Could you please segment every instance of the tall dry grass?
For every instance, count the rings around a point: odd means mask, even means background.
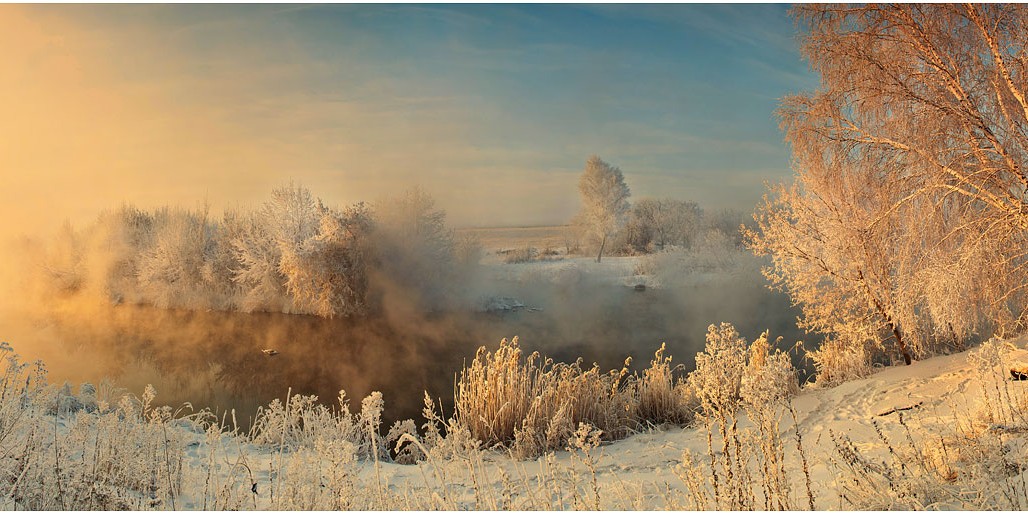
[[[671,366],[671,358],[664,356],[665,346],[657,351],[650,367],[639,374],[629,372],[630,358],[621,369],[602,372],[597,365],[583,370],[581,359],[574,363],[557,363],[534,352],[525,356],[516,337],[509,341],[504,339],[492,353],[481,346],[472,362],[460,373],[455,393],[455,419],[476,439],[488,445],[510,445],[519,458],[531,458],[552,450],[565,448],[579,425],[587,424],[601,431],[606,440],[622,438],[648,425],[671,423],[684,424],[692,418],[693,401],[679,368]]]
[[[517,464],[511,473],[486,461],[492,458],[467,428],[453,418],[444,420],[427,396],[424,429],[420,435],[412,421],[399,422],[385,432],[380,422],[385,400],[376,392],[363,399],[359,412],[351,413],[344,394],[340,394],[338,407],[328,408],[311,396],[290,395],[261,409],[250,432],[240,434],[229,414],[218,419],[209,412],[190,413],[189,405],[176,411],[156,404],[156,391],[150,386],[138,397],[110,387],[82,386],[78,392],[48,384],[42,364],[23,364],[8,344],[0,345],[0,506],[7,509],[116,510],[231,510],[248,509],[271,510],[462,510],[610,508],[618,496],[602,491],[598,481],[599,429],[582,423],[564,449],[575,451],[575,461],[563,464],[548,452],[545,464],[534,471]],[[386,467],[413,462],[424,480],[394,482]]]
[[[185,474],[184,465],[187,434],[206,422],[204,414],[184,415],[165,406],[159,407],[152,403],[157,393],[149,386],[141,397],[122,395],[113,406],[104,400],[96,400],[96,388],[84,383],[78,395],[72,395],[69,387],[57,387],[46,383],[45,370],[41,364],[29,365],[20,362],[10,346],[3,343],[0,347],[3,371],[0,387],[0,501],[4,508],[42,510],[177,509],[176,498],[181,495]]]

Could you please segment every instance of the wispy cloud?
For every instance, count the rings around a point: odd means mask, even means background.
[[[0,6],[0,44],[5,50],[5,65],[0,67],[0,106],[8,122],[0,126],[0,188],[20,193],[0,206],[0,217],[35,213],[31,219],[81,217],[127,200],[146,205],[194,202],[204,196],[215,205],[260,201],[272,187],[291,179],[305,183],[333,204],[369,199],[417,183],[431,191],[459,224],[561,222],[577,208],[575,182],[586,157],[595,152],[622,166],[640,195],[679,192],[733,205],[759,199],[762,180],[785,174],[788,160],[772,115],[776,98],[807,78],[792,46],[791,23],[775,8],[744,6],[409,6],[405,5],[189,6],[7,6]]]

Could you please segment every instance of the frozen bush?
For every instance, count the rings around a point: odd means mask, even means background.
[[[532,247],[525,247],[517,249],[505,250],[497,252],[503,254],[503,263],[510,264],[530,262],[536,259],[538,255],[538,253],[536,249]]]
[[[820,387],[831,387],[847,381],[865,377],[872,372],[871,361],[872,353],[864,346],[855,346],[836,339],[827,339],[815,350],[807,351],[806,355],[814,364],[817,374],[815,384]]]
[[[362,203],[343,209],[328,208],[306,188],[292,184],[272,190],[271,198],[255,210],[227,210],[220,221],[209,219],[206,206],[193,210],[164,207],[148,213],[129,206],[102,213],[95,222],[79,232],[66,225],[52,242],[27,246],[38,255],[41,299],[49,304],[54,296],[86,295],[114,303],[141,303],[163,308],[239,310],[245,312],[264,311],[323,316],[358,316],[380,311],[390,304],[408,303],[425,312],[468,305],[464,285],[474,276],[482,251],[474,237],[457,238],[445,225],[445,214],[424,191],[413,190],[400,197],[381,201],[370,209]]]
[[[199,297],[204,289],[204,279],[202,274],[208,255],[208,250],[212,245],[212,232],[208,223],[206,210],[195,212],[165,208],[157,211],[153,220],[153,242],[139,254],[137,281],[139,293],[151,303],[159,308],[180,307],[200,305],[206,307],[208,299]]]
[[[397,197],[380,200],[373,205],[371,211],[375,224],[373,239],[375,259],[373,286],[379,292],[401,292],[405,301],[412,301],[420,310],[433,311],[452,307],[461,300],[462,277],[467,276],[480,254],[473,240],[459,241],[445,223],[446,213],[435,208],[435,201],[423,190],[415,188]]]
[[[689,491],[688,500],[694,509],[742,510],[747,509],[792,510],[797,507],[792,496],[791,475],[796,472],[786,469],[785,442],[781,434],[780,422],[787,410],[796,424],[790,400],[797,391],[796,373],[787,355],[777,350],[772,354],[766,331],[747,348],[746,342],[729,323],[709,326],[705,351],[697,356],[697,367],[688,377],[688,383],[700,401],[699,417],[707,433],[707,459],[702,461],[690,453],[684,453],[681,466],[675,470]],[[798,452],[802,461],[809,507],[813,509],[814,500],[808,467],[799,430],[794,428]],[[754,428],[739,429],[741,409],[745,412]],[[710,488],[706,487],[704,477],[709,477]]]

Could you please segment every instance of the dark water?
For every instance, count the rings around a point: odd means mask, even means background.
[[[496,283],[496,294],[513,296],[535,309],[501,313],[440,313],[429,315],[397,310],[369,319],[331,319],[283,314],[179,311],[124,305],[104,307],[86,314],[64,313],[49,318],[39,329],[47,334],[35,341],[10,341],[18,351],[20,343],[58,345],[63,365],[51,366],[51,380],[99,381],[104,376],[137,395],[148,382],[157,388],[159,402],[175,406],[184,402],[222,412],[235,408],[240,425],[246,425],[259,406],[288,393],[314,394],[327,403],[334,403],[340,389],[346,389],[353,410],[369,391],[382,391],[386,402],[385,422],[413,417],[420,425],[424,391],[443,403],[447,415],[451,414],[455,376],[481,345],[494,349],[501,338],[518,335],[523,349],[537,350],[559,361],[573,361],[581,356],[587,364],[595,362],[605,369],[620,368],[626,356],[633,356],[635,369],[645,368],[662,341],[667,343],[668,353],[689,370],[694,366],[694,355],[703,348],[707,324],[728,320],[750,341],[765,329],[785,337],[784,347],[804,337],[795,327],[796,312],[783,294],[769,292],[761,283],[714,282],[698,286],[638,291],[628,287],[598,284]],[[267,347],[280,353],[269,357],[260,351]]]

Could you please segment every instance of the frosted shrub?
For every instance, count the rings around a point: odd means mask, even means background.
[[[817,350],[807,351],[807,357],[813,361],[817,372],[816,385],[823,387],[831,387],[847,381],[865,377],[873,371],[870,363],[871,355],[866,346],[846,344],[843,340],[828,337]]]
[[[719,326],[710,325],[706,336],[707,344],[705,350],[696,356],[696,369],[689,375],[688,380],[699,399],[704,416],[713,416],[722,419],[734,414],[739,407],[741,382],[745,365],[746,351],[746,343],[731,324],[723,323]]]
[[[984,405],[984,412],[981,416],[989,423],[1012,423],[1016,420],[1022,422],[1028,421],[1023,413],[1024,409],[1028,404],[1024,398],[1018,397],[1016,402],[1012,396],[1009,385],[1006,381],[1006,367],[1003,366],[1006,356],[1014,347],[1008,342],[998,338],[990,338],[977,349],[968,353],[968,361],[973,367],[980,386]]]
[[[750,407],[759,407],[771,405],[782,405],[787,400],[799,392],[796,371],[787,354],[778,350],[771,352],[772,347],[768,340],[768,331],[765,331],[749,346],[747,364],[740,386],[740,394],[745,406]]]
[[[706,350],[697,355],[697,367],[686,380],[700,403],[699,418],[707,432],[707,455],[704,461],[688,452],[684,454],[682,465],[674,470],[688,490],[687,502],[695,509],[741,509],[792,510],[798,507],[792,497],[792,488],[789,478],[794,471],[786,469],[785,448],[780,423],[787,410],[796,424],[790,400],[798,390],[795,371],[787,355],[777,350],[772,354],[766,331],[747,348],[745,341],[729,323],[708,327]],[[806,480],[807,506],[813,510],[814,500],[807,463],[798,429],[793,429]],[[744,430],[739,428],[740,410],[744,410],[754,428]]]
[[[265,311],[288,311],[283,277],[279,270],[281,251],[270,226],[265,223],[264,218],[259,212],[249,212],[230,215],[226,215],[225,223],[227,236],[231,245],[234,264],[231,269],[233,282],[238,285],[240,290],[237,307],[242,312]]]
[[[205,300],[195,297],[207,286],[202,275],[209,248],[212,244],[212,232],[207,221],[207,211],[191,212],[179,209],[165,209],[158,210],[153,219],[153,241],[139,256],[137,279],[140,293],[157,307],[164,308],[206,304]]]
[[[719,326],[709,325],[705,351],[696,355],[696,368],[688,377],[688,383],[700,401],[700,415],[708,434],[708,454],[715,502],[718,508],[728,508],[734,510],[752,508],[752,494],[749,490],[743,472],[744,452],[737,428],[741,381],[745,365],[746,351],[745,341],[730,324],[723,323]],[[715,427],[720,438],[721,452],[715,452],[713,438]]]
[[[353,208],[337,213],[321,207],[319,213],[319,224],[317,230],[305,239],[298,242],[280,240],[281,254],[279,270],[285,279],[285,287],[298,311],[311,313],[324,317],[347,316],[365,313],[367,308],[368,266],[370,249],[367,241],[371,226],[371,220],[363,204]]]
[[[720,229],[710,229],[700,235],[687,253],[691,269],[698,271],[710,271],[734,269],[737,265],[737,260],[746,257],[744,253],[737,251],[733,238]]]
[[[357,455],[366,458],[390,458],[386,449],[386,440],[379,433],[384,402],[380,392],[373,392],[362,401],[362,407],[359,413],[351,414],[345,391],[340,391],[338,399],[338,410],[334,411],[319,403],[317,396],[299,395],[287,396],[286,402],[275,399],[265,408],[259,408],[251,434],[251,438],[255,444],[293,448],[314,446],[318,442],[333,442],[344,441],[353,444]]]
[[[747,367],[741,382],[740,394],[745,411],[758,432],[755,441],[760,451],[756,455],[760,465],[766,510],[793,510],[789,477],[785,467],[784,443],[780,430],[780,422],[785,412],[786,403],[798,390],[796,373],[787,354],[780,351],[770,352],[771,346],[768,341],[768,332],[766,331],[749,347]]]
[[[372,205],[371,212],[375,225],[371,243],[374,247],[375,265],[374,286],[380,290],[401,291],[405,298],[421,308],[430,311],[450,307],[459,297],[458,285],[462,277],[459,273],[467,273],[473,267],[468,260],[477,258],[478,253],[468,241],[460,243],[452,230],[446,227],[446,212],[436,209],[434,199],[423,190],[415,188],[395,197],[379,200]]]
[[[49,245],[41,259],[41,268],[47,282],[51,287],[53,293],[62,294],[76,293],[83,286],[86,279],[84,265],[82,261],[83,251],[83,244],[79,235],[75,233],[69,223],[65,223],[61,228],[57,237]]]
[[[503,255],[503,263],[510,264],[530,262],[536,259],[538,255],[538,251],[533,247],[524,247],[515,249],[500,251]]]

